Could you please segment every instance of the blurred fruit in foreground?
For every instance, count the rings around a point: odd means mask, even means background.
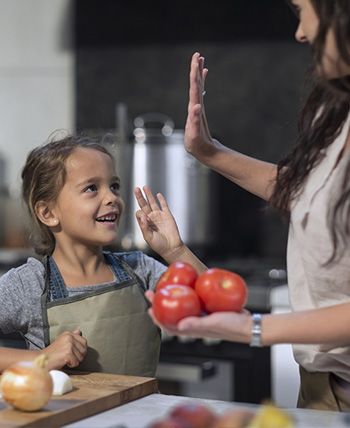
[[[294,422],[291,416],[284,410],[272,404],[266,404],[261,406],[257,414],[247,426],[247,428],[294,428]]]
[[[242,409],[233,409],[235,410],[230,410],[217,417],[214,423],[212,428],[246,428],[255,415],[256,414],[248,410]]]
[[[154,422],[148,427],[151,428],[192,428],[187,425],[184,425],[183,422],[175,418],[169,416],[169,417]]]
[[[176,407],[171,411],[170,416],[174,417],[184,422],[186,426],[193,428],[213,428],[213,424],[216,416],[207,406],[201,403],[193,402],[189,402],[183,404]]]
[[[286,411],[271,403],[267,403],[255,409],[243,408],[236,408],[230,409],[222,414],[218,414],[212,410],[205,404],[198,401],[194,401],[178,405],[172,408],[168,414],[164,418],[153,422],[148,428],[295,428],[293,419]]]

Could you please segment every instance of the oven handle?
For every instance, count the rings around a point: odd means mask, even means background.
[[[204,379],[207,379],[214,376],[217,372],[217,365],[212,361],[200,358],[181,358],[181,361],[173,356],[172,357],[162,358],[158,365],[155,377],[160,380],[168,381],[187,382],[198,382]]]

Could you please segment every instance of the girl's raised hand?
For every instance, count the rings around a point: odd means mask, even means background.
[[[158,203],[156,200],[149,187],[144,185],[143,189],[146,199],[139,187],[135,188],[134,193],[140,208],[136,213],[136,217],[142,233],[145,240],[151,248],[166,260],[172,259],[176,253],[182,251],[184,244],[181,239],[177,225],[164,197],[159,192],[157,195]]]
[[[190,83],[189,96],[188,113],[185,130],[185,149],[190,153],[199,158],[213,143],[208,126],[204,106],[204,102],[203,98],[205,94],[204,84],[208,69],[204,68],[204,58],[199,53],[195,53],[192,57],[190,72]]]

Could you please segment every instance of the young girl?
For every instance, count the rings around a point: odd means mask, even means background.
[[[116,241],[120,219],[124,209],[119,180],[112,157],[102,145],[83,137],[67,136],[61,139],[36,148],[29,154],[22,173],[23,185],[23,197],[33,221],[34,248],[43,259],[29,258],[26,264],[11,270],[0,278],[0,328],[4,333],[19,332],[24,336],[29,350],[2,348],[0,354],[0,371],[17,360],[32,359],[43,352],[49,356],[49,369],[59,369],[65,365],[83,370],[142,376],[153,376],[158,362],[160,342],[160,333],[147,314],[148,304],[144,296],[146,290],[155,288],[157,281],[167,267],[140,252],[122,253],[103,252],[103,246],[112,244]],[[159,252],[166,262],[187,261],[200,271],[205,268],[181,241],[176,224],[163,197],[159,194],[160,208],[149,189],[145,186],[146,200],[139,188],[134,191],[142,209],[138,214],[143,232],[153,250]]]
[[[172,334],[215,337],[227,340],[249,343],[253,346],[267,346],[280,343],[292,343],[296,361],[300,364],[301,384],[298,406],[317,409],[339,410],[350,408],[350,199],[350,0],[291,0],[291,5],[301,20],[295,36],[299,42],[309,42],[312,46],[315,63],[316,83],[301,116],[300,135],[296,146],[292,153],[277,166],[248,157],[226,147],[211,138],[203,106],[204,82],[207,72],[203,67],[204,60],[197,52],[192,59],[190,78],[190,95],[185,140],[185,148],[200,161],[247,190],[264,199],[283,210],[290,211],[290,229],[288,245],[288,280],[293,313],[274,315],[252,315],[244,311],[240,313],[217,313],[203,318],[189,318],[182,320]],[[148,299],[153,300],[152,292],[147,292]]]

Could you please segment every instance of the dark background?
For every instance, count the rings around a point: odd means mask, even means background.
[[[130,121],[140,114],[154,111],[164,113],[173,118],[176,128],[184,129],[187,111],[189,62],[193,52],[198,51],[205,57],[209,72],[206,83],[206,111],[212,135],[228,146],[249,155],[274,163],[290,149],[296,136],[297,116],[301,106],[301,87],[311,59],[308,47],[295,43],[294,36],[298,21],[283,0],[233,0],[229,1],[167,0],[138,1],[132,0],[75,0],[76,83],[77,87],[77,129],[96,128],[107,129],[116,128],[116,103],[127,104]],[[275,258],[284,260],[288,224],[282,221],[277,213],[266,212],[264,202],[242,190],[219,176],[219,202],[217,208],[218,237],[214,252],[216,256]]]

